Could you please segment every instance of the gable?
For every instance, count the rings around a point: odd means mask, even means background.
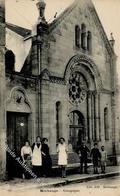
[[[72,15],[75,10],[77,10],[83,18],[85,17],[89,23],[88,25],[91,26],[91,25],[98,29],[100,35],[102,40],[104,41],[104,45],[106,48],[109,54],[114,54],[113,48],[111,46],[105,32],[100,20],[97,13],[95,8],[91,0],[75,0],[63,13],[52,22],[49,26],[50,33],[52,33],[57,27],[58,29],[65,20],[66,22],[66,18],[71,18]],[[85,21],[85,19],[82,20]],[[93,23],[90,22],[93,21]],[[77,18],[77,13],[76,16]],[[64,26],[65,28],[65,23]],[[78,19],[79,20],[79,16]],[[79,21],[77,22],[79,23]]]
[[[63,77],[66,66],[70,59],[75,55],[81,55],[83,54],[91,58],[98,68],[99,71],[102,77],[103,83],[104,85],[105,83],[105,88],[111,89],[110,88],[110,78],[111,74],[110,61],[111,56],[114,55],[113,49],[111,47],[108,40],[103,28],[100,22],[96,12],[93,5],[90,0],[89,1],[84,0],[78,1],[77,0],[70,6],[70,10],[69,8],[62,14],[60,18],[53,23],[51,24],[50,29],[50,37],[49,35],[50,48],[48,53],[49,65],[49,70],[53,75],[57,75],[59,77]],[[90,52],[86,50],[84,50],[80,47],[76,48],[75,41],[75,26],[77,25],[81,28],[82,24],[85,24],[87,32],[91,32],[92,36],[92,51]],[[109,79],[106,81],[107,77]]]

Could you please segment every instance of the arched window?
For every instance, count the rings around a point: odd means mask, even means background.
[[[109,140],[109,130],[108,117],[108,108],[104,108],[104,130],[105,136],[105,140]]]
[[[59,101],[57,102],[56,103],[56,140],[58,143],[58,141],[61,136],[61,102]]]
[[[75,43],[76,47],[80,47],[80,28],[77,24],[75,27]]]
[[[12,72],[15,71],[15,57],[14,53],[10,50],[8,50],[5,55],[5,65],[6,71]]]
[[[90,31],[88,31],[87,36],[87,50],[90,51],[92,50],[92,35]]]
[[[81,27],[81,48],[85,50],[86,50],[87,46],[87,42],[86,33],[86,28],[85,24],[82,24]]]

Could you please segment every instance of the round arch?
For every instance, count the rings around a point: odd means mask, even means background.
[[[69,78],[71,72],[78,71],[82,73],[85,77],[90,85],[90,90],[99,90],[103,87],[101,77],[98,69],[96,65],[91,59],[84,55],[76,55],[72,57],[69,61],[66,67],[64,74],[64,78],[67,82]]]
[[[72,110],[69,114],[70,125],[69,126],[69,143],[71,143],[73,150],[76,151],[78,144],[80,145],[85,139],[85,118],[83,114],[78,110]]]
[[[12,88],[8,97],[6,101],[6,109],[7,111],[11,111],[16,112],[14,111],[28,113],[32,113],[32,107],[27,95],[27,94],[24,88],[20,86],[17,86]],[[20,107],[17,107],[18,106]]]

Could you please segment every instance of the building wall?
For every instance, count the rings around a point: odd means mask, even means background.
[[[42,70],[47,69],[50,73],[47,75],[53,76],[60,78],[64,78],[66,83],[69,81],[63,77],[65,77],[65,71],[67,67],[68,63],[72,57],[76,55],[80,56],[84,55],[83,58],[87,58],[91,59],[94,63],[100,75],[102,86],[99,90],[96,86],[95,90],[100,93],[99,104],[99,115],[94,118],[99,118],[99,125],[97,130],[99,146],[105,145],[108,151],[108,154],[111,154],[113,149],[112,150],[113,136],[114,128],[112,120],[112,104],[111,99],[112,95],[111,90],[112,90],[111,79],[113,77],[113,73],[111,67],[112,66],[109,52],[106,46],[106,42],[101,34],[100,25],[96,19],[95,19],[93,6],[83,1],[77,6],[69,13],[65,15],[58,23],[54,21],[52,29],[46,41],[50,48],[42,47]],[[43,134],[50,138],[50,144],[51,152],[54,153],[56,152],[56,114],[55,105],[57,101],[60,101],[62,105],[62,123],[61,130],[62,134],[68,142],[69,126],[69,120],[68,116],[70,111],[76,109],[75,107],[69,103],[67,84],[64,85],[59,82],[51,82],[49,76],[48,77],[47,86],[46,88],[44,84],[42,87],[44,93],[42,93],[42,98],[43,102],[42,107],[43,111],[42,115],[43,123]],[[86,26],[87,30],[92,33],[92,52],[85,51],[80,48],[76,48],[75,43],[75,25],[79,25],[80,27],[83,22]],[[104,108],[107,107],[109,112],[108,116],[109,122],[109,140],[105,141],[104,124]],[[77,106],[77,111],[78,110],[84,114],[87,125],[87,118],[86,101]],[[92,146],[94,141],[91,141],[91,148]],[[95,78],[95,83],[97,83],[97,78]],[[48,59],[48,64],[45,63]],[[80,72],[82,67],[79,67]]]
[[[29,139],[31,144],[35,141],[36,135],[38,135],[38,113],[37,99],[38,99],[36,88],[36,84],[34,79],[28,78],[29,77],[25,78],[26,77],[19,75],[21,74],[15,74],[17,73],[12,74],[12,81],[11,78],[11,74],[8,74],[7,72],[6,79],[6,89],[7,87],[6,95],[6,112],[24,113],[28,113],[29,116],[28,121],[28,139]],[[25,100],[23,103],[17,104],[15,98],[15,97],[19,96],[19,93],[23,93]],[[28,81],[27,86],[25,86],[26,82],[26,80]]]
[[[6,123],[5,106],[5,74],[5,65],[4,61],[5,45],[5,19],[4,10],[5,12],[4,4],[4,0],[1,0],[0,3],[0,117],[1,121],[0,126],[0,178],[4,178],[5,177],[6,161],[6,151],[5,147],[6,137],[6,126],[5,121]]]
[[[112,84],[114,74],[112,66],[114,66],[111,59],[108,49],[106,45],[106,41],[101,34],[101,27],[94,15],[94,9],[91,4],[87,4],[86,1],[81,0],[75,8],[69,13],[62,18],[64,19],[57,22],[53,21],[53,28],[50,24],[50,33],[44,34],[40,37],[35,36],[32,41],[31,58],[29,67],[32,69],[33,79],[29,76],[25,77],[18,74],[13,74],[13,80],[10,79],[10,75],[7,76],[7,96],[8,98],[13,88],[20,89],[27,98],[30,108],[29,117],[29,138],[31,142],[35,141],[35,138],[38,134],[42,137],[47,137],[49,140],[51,154],[56,154],[57,135],[56,122],[56,103],[60,101],[61,105],[60,130],[59,135],[65,138],[67,143],[69,138],[69,127],[70,123],[69,116],[71,112],[76,110],[82,113],[85,119],[86,132],[89,130],[90,137],[90,141],[88,141],[87,133],[85,138],[90,148],[96,140],[100,146],[105,145],[109,155],[113,154],[114,133],[115,129],[113,121],[114,119],[113,112],[114,104],[111,98],[114,98],[112,91],[114,91]],[[81,72],[85,77],[89,85],[87,93],[87,97],[81,104],[71,104],[68,93],[69,85],[69,79],[71,72],[75,70]],[[75,43],[75,24],[80,26],[83,22],[86,26],[87,30],[91,31],[92,35],[92,52],[85,51],[80,48],[76,48]],[[109,124],[108,128],[109,136],[109,140],[105,140],[104,110],[107,106],[108,110],[108,120]],[[96,129],[97,139],[92,138],[92,132]],[[24,84],[27,78],[28,85],[26,88]],[[88,99],[90,95],[92,98]],[[17,107],[16,108],[16,112],[18,112]],[[72,65],[74,69],[71,69]],[[93,100],[95,97],[95,103]],[[22,112],[26,112],[23,109]],[[95,116],[91,115],[95,113]],[[41,42],[42,44],[40,49]]]
[[[51,35],[52,39],[54,36],[54,41],[50,41],[50,49],[48,54],[49,62],[49,71],[55,75],[63,77],[65,69],[67,64],[71,58],[73,56],[77,54],[82,54],[85,52],[80,49],[76,49],[75,44],[75,25],[79,25],[80,27],[83,22],[86,26],[87,30],[91,32],[92,34],[92,52],[91,54],[86,52],[85,54],[91,58],[94,61],[98,68],[101,76],[104,88],[109,89],[111,88],[110,83],[110,65],[109,61],[110,57],[108,53],[105,45],[105,41],[104,41],[99,29],[100,28],[97,23],[95,19],[95,16],[92,14],[93,10],[92,6],[86,7],[88,6],[86,2],[84,4],[83,0],[77,7],[72,10],[72,12],[65,16],[63,19],[56,28],[52,30]]]
[[[20,71],[26,59],[26,57],[27,57],[31,47],[32,41],[31,37],[30,39],[26,39],[14,32],[7,28],[6,33],[6,47],[8,50],[12,50],[12,51],[15,55],[15,71]]]

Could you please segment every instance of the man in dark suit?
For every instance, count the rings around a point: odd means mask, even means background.
[[[83,164],[84,166],[84,173],[88,174],[86,173],[88,173],[87,169],[87,165],[88,153],[90,152],[88,148],[85,143],[84,141],[80,147],[79,145],[78,152],[80,159],[80,172],[82,175],[83,171]]]

